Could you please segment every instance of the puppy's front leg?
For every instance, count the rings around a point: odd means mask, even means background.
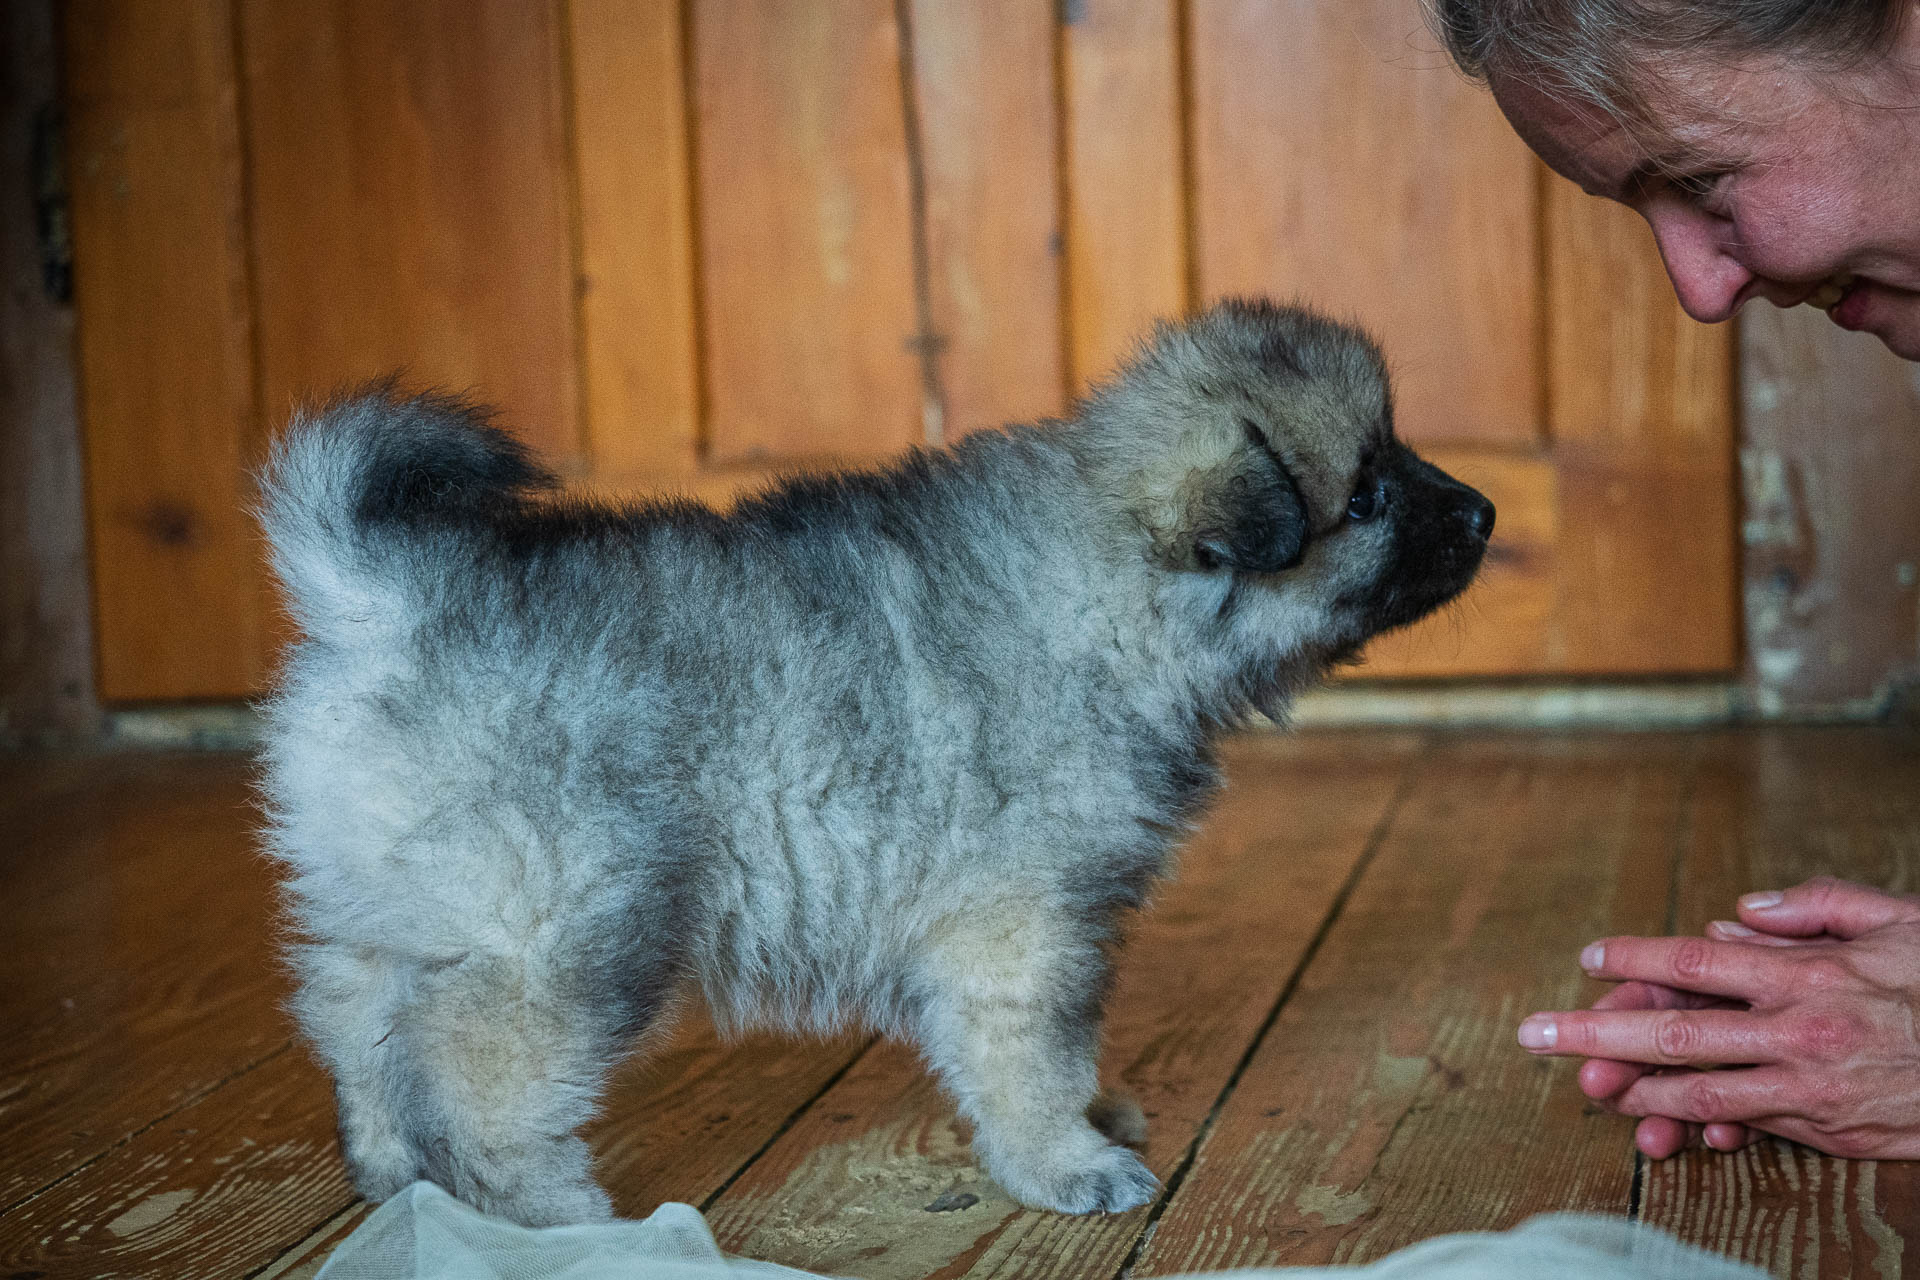
[[[1134,1153],[1107,1140],[1086,1118],[1096,1095],[1100,1002],[1106,986],[1107,962],[1095,938],[1043,901],[1002,901],[948,918],[930,941],[918,983],[917,1030],[923,1050],[975,1128],[974,1145],[991,1177],[1024,1205],[1073,1213],[1125,1211],[1151,1201],[1159,1183]]]

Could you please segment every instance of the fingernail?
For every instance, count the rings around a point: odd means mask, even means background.
[[[1597,942],[1587,946],[1581,953],[1579,962],[1582,968],[1589,971],[1597,970],[1603,966],[1605,961],[1605,949],[1603,944]]]
[[[1739,899],[1739,905],[1744,909],[1757,911],[1770,909],[1781,904],[1784,895],[1777,891],[1764,891],[1745,895]]]
[[[1518,1027],[1518,1041],[1521,1046],[1530,1049],[1549,1049],[1555,1046],[1557,1038],[1557,1026],[1553,1018],[1537,1015],[1526,1018]]]
[[[1721,920],[1712,922],[1710,928],[1726,936],[1739,937],[1748,937],[1757,936],[1756,931],[1737,922]]]

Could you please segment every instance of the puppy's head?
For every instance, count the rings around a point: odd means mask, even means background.
[[[1344,657],[1376,633],[1413,622],[1465,590],[1478,570],[1494,525],[1494,507],[1485,497],[1419,458],[1394,437],[1389,382],[1379,350],[1363,333],[1308,311],[1259,301],[1224,301],[1186,324],[1165,326],[1089,403],[1106,485],[1144,536],[1147,556],[1159,569],[1195,584],[1180,597],[1233,614],[1237,630],[1267,630],[1282,650]]]

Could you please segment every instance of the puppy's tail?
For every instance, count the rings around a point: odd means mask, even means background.
[[[345,626],[376,631],[408,614],[407,600],[433,571],[432,553],[492,513],[517,506],[526,496],[556,483],[516,439],[489,424],[483,410],[437,395],[401,395],[387,384],[311,411],[300,411],[275,443],[260,476],[259,518],[269,542],[272,561],[296,620],[309,636],[325,637]]]

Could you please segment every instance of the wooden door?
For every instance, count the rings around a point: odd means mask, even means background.
[[[1414,0],[1068,0],[820,0],[424,0],[401,11],[366,0],[75,1],[69,27],[76,272],[104,696],[117,700],[248,695],[263,687],[279,632],[246,517],[247,469],[294,402],[396,369],[491,400],[575,483],[613,493],[676,489],[719,501],[783,468],[874,459],[998,423],[1059,412],[1151,322],[1233,292],[1298,297],[1374,328],[1396,368],[1402,434],[1498,502],[1501,520],[1490,572],[1460,607],[1373,652],[1363,675],[1603,675],[1729,671],[1736,659],[1731,365],[1726,331],[1694,327],[1673,304],[1643,227],[1548,176],[1425,35]]]

